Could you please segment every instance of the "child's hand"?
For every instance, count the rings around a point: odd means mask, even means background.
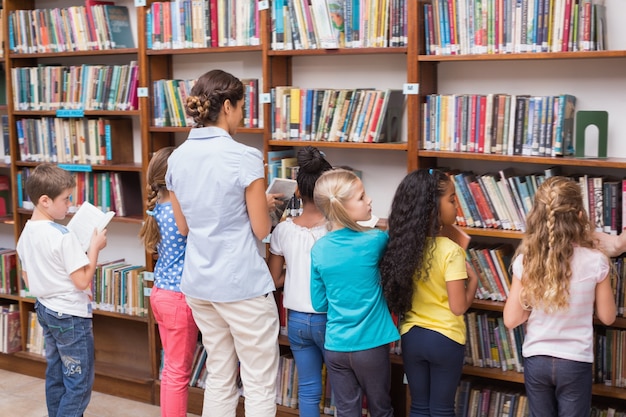
[[[107,239],[106,234],[107,230],[105,229],[99,232],[98,232],[97,228],[94,228],[94,232],[90,241],[89,249],[94,249],[98,251],[102,250],[107,244]]]
[[[267,199],[267,203],[269,212],[274,212],[272,211],[276,210],[277,204],[281,204],[284,202],[280,199],[285,195],[281,193],[277,194],[268,194],[266,195]]]

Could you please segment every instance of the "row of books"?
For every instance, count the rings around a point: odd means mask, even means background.
[[[574,124],[576,97],[567,93],[556,96],[539,96],[498,94],[474,95],[452,95],[428,95],[423,106],[423,129],[422,148],[428,150],[501,154],[507,155],[546,156],[574,155]]]
[[[19,111],[32,110],[58,110],[62,109],[85,110],[138,110],[138,98],[137,94],[138,80],[138,67],[136,61],[130,61],[129,65],[89,65],[20,67],[12,68],[12,85],[14,93],[14,108]]]
[[[0,307],[0,352],[7,354],[13,353],[21,350],[21,330],[19,306],[18,304],[2,304]]]
[[[509,53],[582,51],[602,50],[606,49],[606,10],[603,0],[437,0],[424,4],[424,32],[426,53],[430,55],[504,54]]]
[[[402,47],[407,45],[407,0],[400,0],[274,0],[271,8],[272,36],[271,47],[275,50],[287,50],[383,47]]]
[[[525,333],[524,325],[509,330],[505,327],[501,313],[479,312],[471,310],[464,315],[467,331],[467,340],[465,350],[465,364],[483,368],[498,368],[504,371],[510,371],[523,372],[523,366],[522,347]]]
[[[9,164],[11,160],[10,155],[10,147],[9,124],[9,119],[8,115],[4,114],[0,116],[0,127],[1,131],[0,134],[1,138],[0,143],[0,161]],[[0,73],[0,77],[4,76]]]
[[[478,286],[475,298],[483,300],[504,301],[508,298],[509,290],[511,285],[510,266],[513,247],[508,244],[503,244],[497,246],[489,247],[477,245],[473,245],[467,249],[466,256],[470,266],[479,278]]]
[[[28,311],[28,328],[26,350],[27,352],[38,355],[45,356],[45,343],[43,335],[43,329],[40,324],[38,320],[36,312],[32,311]]]
[[[621,257],[612,258],[614,268],[611,271],[611,281],[617,309],[617,316],[626,317],[626,257],[620,256]]]
[[[92,302],[94,309],[115,312],[128,315],[145,317],[148,313],[148,302],[144,295],[144,289],[145,285],[143,273],[146,267],[139,265],[133,265],[128,263],[123,260],[118,260],[110,262],[99,264],[96,269],[92,285],[93,300]]]
[[[7,217],[12,215],[13,211],[12,200],[11,185],[11,181],[9,175],[0,175],[0,217]]]
[[[86,164],[95,165],[133,162],[132,120],[121,118],[117,119],[103,118],[65,118],[44,117],[33,119],[17,119],[16,128],[21,161],[48,162],[53,162],[61,164]]]
[[[162,79],[153,82],[153,108],[154,114],[153,119],[154,125],[158,127],[171,126],[185,127],[194,125],[193,119],[185,113],[186,100],[195,84],[196,80],[170,80]],[[259,83],[258,79],[241,79],[244,89],[244,100],[243,117],[241,125],[243,127],[253,128],[260,127],[262,118],[259,115]]]
[[[272,139],[281,140],[294,140],[340,142],[400,142],[401,121],[404,110],[404,96],[402,90],[346,89],[307,89],[290,86],[272,88]]]
[[[9,46],[11,51],[15,53],[27,53],[31,54],[76,51],[103,50],[125,48],[134,48],[135,44],[131,28],[129,11],[127,7],[114,5],[112,1],[86,0],[86,6],[74,6],[63,8],[20,10],[14,10],[9,12]]]
[[[5,294],[18,295],[18,279],[17,256],[17,252],[13,249],[0,248],[0,294]]]
[[[70,213],[76,210],[84,201],[88,201],[105,212],[110,210],[115,211],[117,217],[141,216],[142,211],[142,202],[140,198],[142,188],[138,174],[133,172],[93,172],[75,171],[76,185],[72,193],[71,198],[73,204],[69,211]],[[25,167],[17,172],[16,181],[18,185],[17,189],[18,207],[30,210],[34,209],[34,206],[25,190],[25,183],[32,169]],[[65,168],[75,168],[72,166],[61,166]]]
[[[477,384],[469,380],[464,379],[460,382],[456,392],[455,405],[456,417],[474,417],[491,416],[514,417],[527,417],[529,414],[528,400],[525,394],[521,392],[516,392],[499,388]]]
[[[153,50],[238,46],[252,46],[260,44],[259,21],[259,1],[250,0],[178,0],[169,2],[153,2],[146,12],[146,24],[147,48]]]
[[[626,388],[626,362],[624,353],[626,352],[626,330],[612,329],[607,328],[600,332],[595,332],[594,355],[594,382],[620,388]]]
[[[0,58],[4,58],[4,31],[0,29]],[[4,9],[0,9],[0,28],[4,28],[5,26],[5,16]]]

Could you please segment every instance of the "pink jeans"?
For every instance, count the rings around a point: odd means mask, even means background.
[[[182,293],[161,289],[153,287],[150,299],[152,310],[158,324],[160,336],[164,352],[164,361],[161,379],[160,392],[160,404],[162,417],[186,417],[188,390],[192,369],[195,349],[197,344],[198,330],[192,315],[191,310],[188,306]]]

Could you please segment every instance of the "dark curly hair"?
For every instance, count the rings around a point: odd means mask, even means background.
[[[392,312],[402,315],[411,309],[414,287],[414,277],[417,273],[416,279],[426,279],[430,268],[434,246],[428,244],[431,240],[426,238],[436,236],[440,230],[441,224],[439,218],[439,201],[451,179],[443,172],[436,170],[420,169],[407,174],[398,187],[394,196],[388,221],[389,235],[389,242],[379,265],[384,295]]]
[[[322,173],[332,169],[331,165],[325,158],[324,154],[315,147],[311,146],[305,146],[298,151],[297,158],[299,168],[297,176],[297,181],[300,198],[306,202],[313,202],[315,183]]]
[[[234,105],[244,98],[244,87],[240,80],[236,77],[222,70],[216,69],[208,72],[199,77],[190,92],[190,94],[187,98],[185,108],[186,114],[194,120],[194,127],[201,127],[215,123],[219,116],[224,103],[227,99]]]

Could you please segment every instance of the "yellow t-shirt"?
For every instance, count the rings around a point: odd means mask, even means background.
[[[465,262],[465,254],[462,248],[448,238],[442,237],[437,237],[431,266],[426,280],[416,280],[414,275],[414,290],[411,310],[407,312],[400,328],[400,333],[405,335],[413,326],[417,326],[438,332],[460,344],[465,344],[466,338],[466,330],[463,315],[457,316],[452,313],[449,306],[446,282],[463,279],[467,279],[467,272]]]

